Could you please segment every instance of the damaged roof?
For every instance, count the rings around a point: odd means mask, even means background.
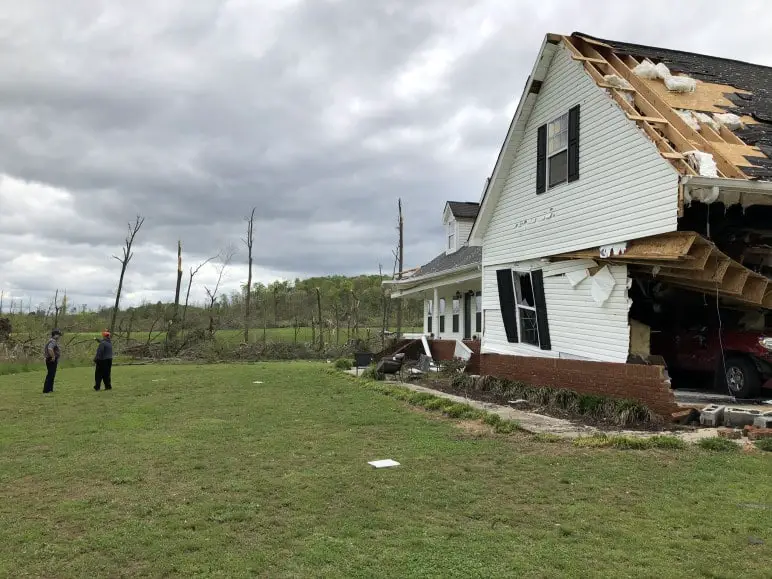
[[[772,180],[772,67],[693,53],[602,39],[579,32],[575,32],[571,35],[581,37],[604,43],[612,47],[615,52],[640,59],[645,58],[655,63],[663,63],[675,73],[681,73],[703,82],[732,86],[744,92],[727,92],[722,96],[732,104],[717,104],[716,106],[741,117],[751,117],[756,123],[747,123],[744,128],[733,131],[745,144],[757,147],[766,157],[747,156],[751,166],[742,167],[743,172],[751,179]]]
[[[455,270],[467,266],[477,265],[481,263],[482,251],[482,247],[478,246],[463,246],[458,250],[450,254],[442,253],[426,264],[421,266],[415,274],[409,278],[412,281],[424,276]]]
[[[447,201],[448,205],[453,216],[457,218],[475,219],[479,211],[479,203],[475,202],[469,202]]]

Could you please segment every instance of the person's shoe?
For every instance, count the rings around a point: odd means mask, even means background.
[[[99,391],[100,389],[100,387],[95,385],[94,387],[93,387],[95,391]]]

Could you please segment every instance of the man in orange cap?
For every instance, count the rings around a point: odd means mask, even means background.
[[[100,340],[94,360],[95,366],[95,381],[94,390],[99,391],[104,380],[105,390],[112,390],[111,379],[111,370],[113,358],[113,348],[111,340],[111,333],[107,330],[102,331],[102,340]]]

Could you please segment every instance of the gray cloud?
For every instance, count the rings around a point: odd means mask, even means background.
[[[615,39],[689,50],[772,64],[772,49],[756,41],[772,33],[762,1],[733,6],[732,15],[743,27],[730,27],[718,2],[651,2],[635,9],[623,2],[508,2],[504,0],[385,0],[380,2],[303,0],[166,2],[101,0],[76,0],[65,4],[34,0],[22,4],[0,0],[5,20],[0,45],[0,172],[7,177],[0,183],[0,289],[39,302],[65,284],[78,302],[109,303],[117,271],[111,255],[119,250],[127,221],[139,212],[147,218],[127,282],[129,299],[168,299],[173,292],[175,243],[181,238],[191,265],[243,236],[243,216],[256,205],[258,280],[314,274],[374,272],[380,264],[391,270],[397,196],[406,207],[408,266],[426,262],[443,248],[439,220],[445,199],[476,200],[495,160],[514,108],[544,33],[580,31]],[[246,276],[241,264],[230,273],[230,289]]]

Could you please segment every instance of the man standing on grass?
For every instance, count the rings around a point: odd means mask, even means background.
[[[113,348],[111,340],[111,336],[110,331],[106,330],[102,332],[102,339],[99,343],[94,360],[95,366],[95,381],[94,390],[99,391],[104,380],[105,390],[112,390],[111,379],[111,370],[113,358]]]
[[[59,329],[54,329],[44,351],[47,373],[44,384],[43,393],[45,394],[52,393],[54,388],[54,382],[61,351],[59,344],[61,333]]]

